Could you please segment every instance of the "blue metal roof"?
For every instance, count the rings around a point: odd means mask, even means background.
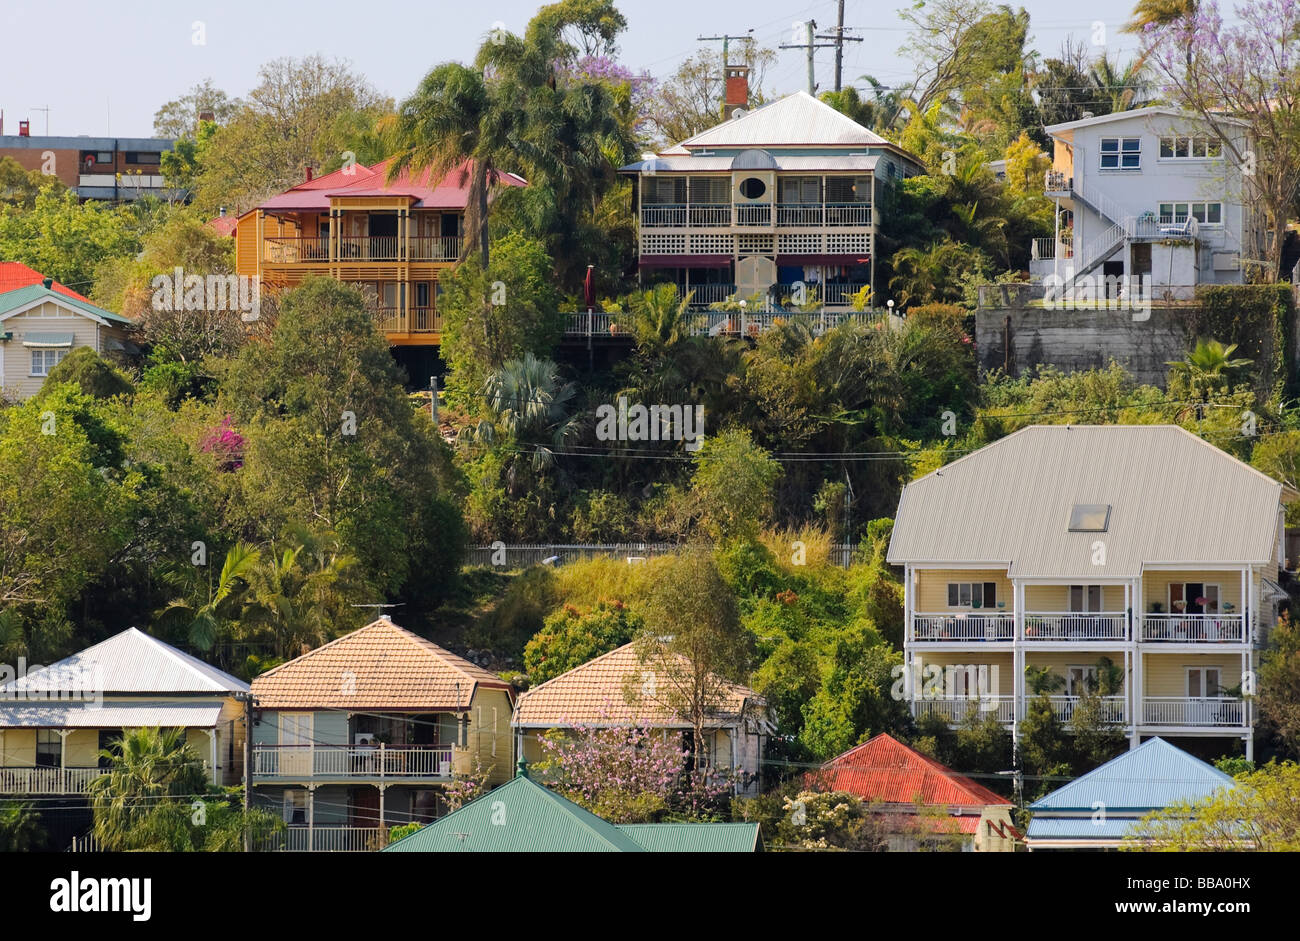
[[[1094,811],[1099,805],[1109,812],[1126,811],[1144,812],[1166,807],[1177,802],[1202,800],[1218,790],[1237,785],[1232,777],[1159,738],[1155,737],[1033,803],[1030,808],[1035,814],[1054,811]]]
[[[1108,816],[1103,820],[1094,820],[1091,816],[1081,817],[1036,817],[1030,821],[1026,836],[1027,840],[1098,840],[1112,843],[1122,841],[1133,826],[1141,819],[1137,816],[1118,817]]]

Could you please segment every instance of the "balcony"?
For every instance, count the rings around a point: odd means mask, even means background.
[[[644,204],[641,208],[641,226],[648,229],[762,227],[827,229],[868,227],[872,225],[872,206],[862,202],[834,203],[764,203],[702,204],[672,203]]]
[[[1101,697],[1101,717],[1103,721],[1120,724],[1127,722],[1127,698],[1121,695]],[[1060,721],[1068,723],[1073,720],[1075,710],[1080,700],[1079,696],[1068,696],[1054,695],[1049,697],[1054,715]]]
[[[452,777],[453,746],[319,745],[254,745],[252,752],[252,777],[256,780],[328,780],[415,779],[448,782]]]
[[[257,847],[258,851],[283,852],[371,852],[381,850],[387,843],[389,829],[377,827],[321,826],[308,827],[294,824]]]
[[[86,792],[91,781],[104,774],[106,769],[97,768],[19,767],[0,767],[0,794],[37,794],[46,795],[81,794]]]
[[[1047,170],[1045,174],[1044,189],[1045,195],[1049,197],[1069,198],[1071,194],[1071,181],[1064,172],[1056,170]]]
[[[1010,695],[951,696],[911,700],[912,715],[919,719],[929,715],[935,715],[952,725],[958,725],[965,721],[973,708],[977,710],[981,719],[988,714],[994,714],[999,722],[1010,725],[1015,719],[1015,697]]]
[[[1141,641],[1155,643],[1191,643],[1195,644],[1242,643],[1246,641],[1245,618],[1240,614],[1145,614],[1142,619]]]
[[[373,309],[378,329],[385,334],[437,334],[442,332],[442,315],[432,307],[411,308],[404,311],[398,308],[382,307]]]
[[[457,237],[412,237],[404,239],[398,236],[342,236],[332,242],[330,238],[273,236],[264,238],[263,263],[282,265],[375,262],[453,262],[459,259],[464,239]]]
[[[751,312],[702,311],[694,315],[686,332],[692,336],[711,336],[756,338],[774,327],[778,321],[790,319],[794,315],[751,309]],[[569,313],[565,331],[567,337],[592,337],[630,336],[627,329],[619,326],[617,316],[600,311]],[[878,312],[821,312],[807,315],[807,320],[814,334],[820,336],[830,329],[849,322],[878,323],[882,315]]]
[[[1174,727],[1227,727],[1240,728],[1246,725],[1245,702],[1241,698],[1225,697],[1193,698],[1189,697],[1147,697],[1143,703],[1143,724],[1147,726]]]
[[[964,613],[931,614],[919,613],[913,615],[911,640],[917,642],[949,643],[954,642],[1009,642],[1015,640],[1015,615],[1009,612],[985,613],[976,612]]]
[[[1024,640],[1029,641],[1054,641],[1075,642],[1098,641],[1123,641],[1128,639],[1128,616],[1123,612],[1091,613],[1060,612],[1056,613],[1026,613],[1024,621]]]

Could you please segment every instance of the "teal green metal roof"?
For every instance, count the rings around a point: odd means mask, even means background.
[[[1128,811],[1143,812],[1164,808],[1174,803],[1203,800],[1222,788],[1237,786],[1232,777],[1159,738],[1155,737],[1033,803],[1029,809],[1036,814],[1046,812],[1091,812],[1104,805],[1108,813]]]
[[[115,323],[124,324],[133,324],[130,319],[70,296],[53,291],[37,284],[6,292],[0,295],[0,315],[39,299],[47,297],[65,306],[74,308]]]
[[[619,825],[618,829],[629,836],[648,852],[755,852],[763,850],[758,823],[653,823]]]
[[[506,784],[385,848],[384,852],[645,852],[640,845],[613,825],[576,804],[520,774]]]

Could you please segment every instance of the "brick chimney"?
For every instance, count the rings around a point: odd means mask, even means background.
[[[30,136],[30,122],[27,120],[19,120],[19,137],[26,137]]]
[[[726,65],[725,70],[724,115],[726,119],[732,118],[738,109],[747,109],[749,100],[749,81],[750,67],[742,65]]]
[[[313,168],[307,165],[305,172],[305,181],[310,183],[313,179]]]

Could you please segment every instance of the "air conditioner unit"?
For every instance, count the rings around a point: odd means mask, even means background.
[[[376,740],[375,733],[354,733],[354,745],[376,745]]]

